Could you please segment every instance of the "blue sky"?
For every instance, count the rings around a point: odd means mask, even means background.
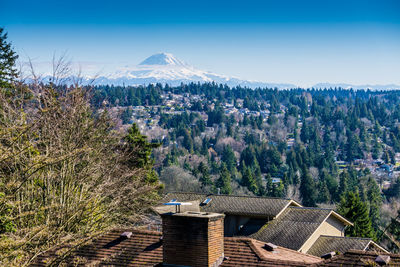
[[[188,1],[121,1],[117,0],[109,1],[35,1],[1,0],[0,25],[5,27],[14,46],[24,62],[30,56],[37,64],[37,68],[44,73],[54,53],[60,54],[66,51],[71,59],[82,67],[84,73],[100,73],[106,75],[113,72],[119,67],[137,64],[145,58],[157,52],[168,52],[198,68],[245,79],[273,82],[286,82],[307,86],[320,82],[364,84],[400,84],[400,1],[380,0],[348,1],[336,0],[302,1],[298,0],[254,1]]]

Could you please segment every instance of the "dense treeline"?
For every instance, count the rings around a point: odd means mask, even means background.
[[[165,168],[176,165],[180,166],[198,182],[200,190],[227,193],[255,194],[261,196],[290,197],[300,199],[305,206],[313,206],[324,204],[338,205],[340,211],[346,215],[357,214],[356,219],[364,225],[363,231],[349,229],[349,234],[374,237],[380,233],[381,204],[399,197],[400,182],[388,176],[378,178],[373,170],[368,165],[378,161],[381,166],[389,165],[396,169],[395,153],[400,152],[400,91],[390,91],[350,90],[339,88],[329,88],[324,90],[295,88],[291,90],[281,90],[264,88],[252,89],[240,87],[230,88],[224,85],[212,83],[194,83],[173,87],[158,84],[146,87],[137,87],[152,98],[154,93],[164,95],[166,99],[174,99],[174,95],[185,96],[186,106],[177,108],[183,113],[167,114],[163,111],[164,102],[153,104],[159,107],[154,116],[159,116],[158,126],[169,131],[167,136],[163,138],[164,152],[156,157],[161,174]],[[387,189],[381,190],[383,179],[389,179],[393,184]],[[199,159],[197,163],[187,159],[196,155]],[[115,99],[115,94],[104,97]],[[119,90],[132,90],[127,87]],[[356,212],[351,211],[355,206]]]
[[[106,103],[112,106],[130,106],[153,105],[157,105],[161,104],[161,91],[158,86],[150,85],[146,87],[130,87],[112,86],[107,85],[103,86],[97,86],[93,92],[93,95],[91,99],[91,102],[94,106],[99,107]]]

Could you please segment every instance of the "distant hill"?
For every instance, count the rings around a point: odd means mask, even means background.
[[[343,83],[320,83],[313,85],[313,88],[318,88],[322,89],[327,88],[335,88],[351,89],[358,90],[363,89],[368,90],[366,89],[375,90],[395,90],[400,89],[400,85],[391,84],[383,85],[355,85]]]

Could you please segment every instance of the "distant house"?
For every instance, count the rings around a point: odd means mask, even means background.
[[[273,177],[272,178],[272,183],[280,183],[281,182],[281,178]]]
[[[336,163],[340,170],[341,168],[341,170],[347,168],[348,167],[347,162],[343,161],[336,161]]]

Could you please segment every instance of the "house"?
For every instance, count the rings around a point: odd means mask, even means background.
[[[191,266],[208,267],[247,266],[251,267],[294,266],[371,266],[383,265],[400,266],[400,255],[369,251],[351,250],[337,256],[333,253],[319,257],[307,254],[272,244],[245,237],[223,237],[224,214],[205,212],[190,212],[174,213],[170,212],[161,214],[163,228],[162,232],[133,229],[114,229],[75,248],[63,246],[40,255],[36,259],[31,266],[130,266]]]
[[[262,266],[309,266],[323,262],[322,258],[297,252],[286,248],[244,237],[223,237],[224,214],[197,212],[184,212],[182,213],[166,213],[162,215],[163,232],[128,229],[115,229],[83,245],[62,257],[66,248],[60,248],[40,255],[31,266],[47,266],[47,264],[69,266],[196,266],[247,266],[251,267]]]
[[[223,195],[204,194],[194,193],[169,193],[163,198],[162,202],[168,202],[172,199],[185,202],[192,202],[192,206],[185,208],[190,211],[225,213],[224,230],[224,236],[246,236],[264,242],[270,242],[276,245],[297,251],[314,255],[320,256],[331,251],[344,252],[350,249],[372,250],[388,252],[370,239],[352,238],[344,237],[344,231],[347,226],[353,225],[352,223],[331,209],[313,208],[303,207],[294,200],[281,198]],[[163,205],[154,207],[154,211],[160,214],[169,211],[173,211],[170,206],[169,210]],[[328,237],[336,242],[329,242],[330,246],[324,246]]]
[[[184,202],[191,201],[197,201],[201,204],[197,207],[198,211],[207,212],[225,213],[224,229],[225,229],[224,235],[226,236],[249,235],[259,230],[264,225],[271,220],[275,218],[289,206],[302,206],[294,200],[279,198],[258,197],[244,196],[222,195],[212,195],[193,193],[169,193],[164,197],[159,206],[155,207],[154,210],[159,213],[166,212],[164,205],[161,203],[168,202],[173,199]],[[169,211],[173,211],[172,207]],[[210,198],[210,201],[205,201]]]

